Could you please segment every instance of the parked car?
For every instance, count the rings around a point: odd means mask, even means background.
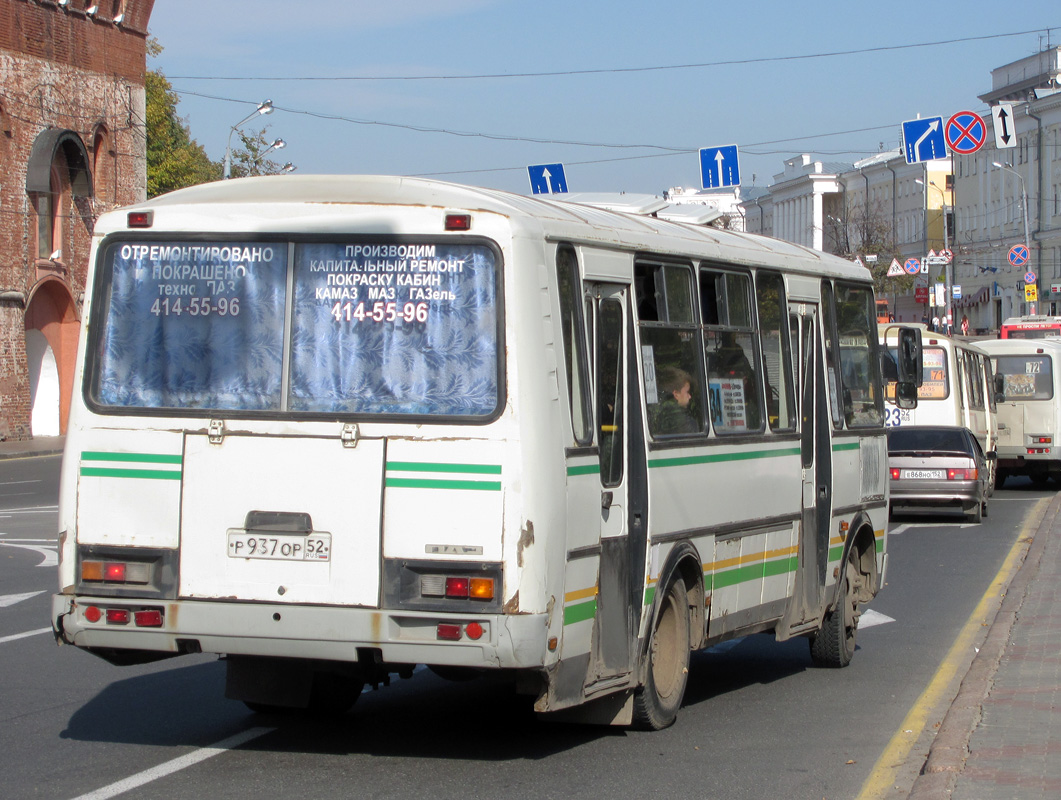
[[[900,508],[919,507],[954,508],[969,516],[970,520],[977,523],[988,513],[988,461],[997,458],[995,451],[984,452],[976,438],[968,428],[953,426],[903,426],[888,429],[888,448],[890,501],[889,510],[893,512]]]

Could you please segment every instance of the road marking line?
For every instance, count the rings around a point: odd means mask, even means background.
[[[46,590],[39,590],[34,592],[14,594],[4,595],[0,595],[0,608],[10,606],[22,601],[36,596],[43,593]]]
[[[57,549],[51,549],[34,545],[9,543],[7,540],[0,540],[0,546],[13,547],[11,548],[23,549],[38,553],[43,559],[35,566],[39,567],[54,567],[58,565],[58,554]]]
[[[867,608],[859,617],[858,626],[858,630],[860,631],[873,626],[895,622],[895,619],[882,613]]]
[[[44,628],[3,637],[0,637],[0,644],[46,633],[51,633],[53,629],[49,628]]]
[[[106,800],[191,766],[244,744],[265,734],[272,732],[276,728],[254,727],[209,746],[197,750],[109,785],[90,793],[79,796],[73,800]]]
[[[928,685],[914,704],[880,756],[858,795],[856,800],[878,800],[889,795],[893,790],[897,773],[905,765],[910,753],[927,726],[929,713],[939,706],[960,665],[969,659],[973,644],[994,617],[1002,601],[1004,590],[1022,563],[1021,556],[1028,546],[1028,538],[1032,524],[1038,525],[1042,518],[1041,510],[1052,498],[1043,497],[1029,512],[1021,529],[1003,564],[967,621]]]
[[[910,524],[905,523],[896,526],[888,530],[888,536],[893,536],[901,534],[911,527]]]

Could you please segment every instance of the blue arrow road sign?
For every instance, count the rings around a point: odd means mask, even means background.
[[[947,154],[942,116],[902,122],[904,149],[908,164],[940,158],[945,158]]]
[[[700,149],[700,156],[702,183],[702,188],[709,189],[720,188],[740,185],[740,180],[737,144],[718,147]]]
[[[541,194],[567,193],[568,191],[563,165],[559,163],[528,166],[528,169],[532,191],[534,195]]]

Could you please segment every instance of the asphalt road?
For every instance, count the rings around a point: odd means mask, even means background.
[[[694,655],[685,705],[675,726],[655,734],[539,721],[503,680],[449,683],[426,671],[364,695],[349,715],[338,720],[257,715],[223,696],[224,668],[210,656],[190,656],[140,667],[116,668],[72,647],[57,647],[48,632],[49,596],[56,589],[55,556],[58,457],[0,460],[0,795],[6,798],[59,798],[124,796],[142,798],[243,798],[262,795],[325,798],[563,798],[582,797],[855,798],[983,595],[1039,502],[1053,493],[1014,479],[991,500],[989,517],[978,527],[952,516],[908,516],[894,521],[887,584],[864,618],[854,662],[846,670],[813,669],[804,639],[778,644],[766,635],[752,636]],[[913,750],[902,779],[913,779],[928,742]],[[947,705],[925,710],[927,730],[942,718]]]

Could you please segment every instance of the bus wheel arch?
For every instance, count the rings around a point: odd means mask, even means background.
[[[649,730],[659,730],[673,723],[682,703],[687,682],[691,652],[702,643],[704,636],[704,595],[701,563],[692,545],[683,543],[672,552],[665,569],[661,571],[639,668],[640,680],[634,694],[633,721],[636,727]]]

